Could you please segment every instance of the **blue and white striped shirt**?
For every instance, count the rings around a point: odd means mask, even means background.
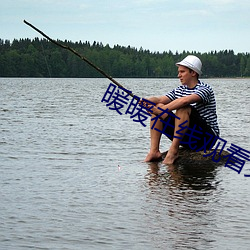
[[[217,120],[216,107],[216,103],[214,94],[213,89],[209,85],[204,83],[200,81],[198,81],[198,83],[195,87],[191,89],[186,86],[187,85],[182,85],[174,89],[165,95],[172,101],[175,100],[179,98],[187,96],[192,94],[196,94],[200,97],[202,101],[198,103],[194,103],[190,104],[192,106],[197,110],[200,115],[202,119],[206,121],[208,126],[210,126],[213,131],[214,131],[215,135],[219,136],[219,128]]]

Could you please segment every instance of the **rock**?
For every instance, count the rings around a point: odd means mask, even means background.
[[[204,151],[200,151],[198,152],[183,148],[180,148],[179,152],[179,156],[177,160],[174,162],[177,164],[186,164],[195,163],[196,165],[212,164],[218,165],[223,164],[227,161],[228,158],[224,156],[226,156],[230,154],[228,152],[223,150],[224,151],[220,152],[222,150],[207,150],[205,154]],[[167,151],[162,154],[162,159],[164,159],[167,153]]]

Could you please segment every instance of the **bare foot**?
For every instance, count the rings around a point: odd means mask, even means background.
[[[144,161],[145,162],[149,162],[156,161],[161,159],[162,155],[160,152],[161,151],[152,152],[150,151],[146,157]]]
[[[177,150],[177,152],[173,152],[169,150],[165,158],[162,163],[165,164],[170,165],[174,163],[174,162],[178,157],[179,155]]]

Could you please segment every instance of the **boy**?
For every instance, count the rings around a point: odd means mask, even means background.
[[[151,97],[146,99],[156,104],[155,106],[151,107],[152,112],[152,116],[150,124],[150,128],[151,143],[150,150],[144,161],[149,162],[162,158],[159,149],[160,140],[163,132],[172,142],[170,148],[163,162],[165,164],[173,164],[178,157],[179,147],[181,145],[192,150],[196,150],[202,148],[210,148],[215,144],[216,140],[213,139],[220,135],[217,121],[216,104],[214,94],[212,89],[209,85],[205,84],[198,79],[201,74],[202,63],[199,58],[190,54],[180,62],[175,64],[178,68],[178,77],[182,85],[174,89],[165,95],[158,97]],[[168,111],[161,116],[162,120],[153,118],[162,113],[162,109]],[[192,135],[194,139],[190,139],[190,129],[197,130]],[[176,114],[171,112],[176,109]]]

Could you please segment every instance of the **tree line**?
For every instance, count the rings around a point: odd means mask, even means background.
[[[250,77],[250,53],[241,53],[235,54],[233,50],[213,51],[205,53],[201,53],[194,51],[190,51],[177,52],[167,51],[162,53],[156,52],[151,52],[142,48],[138,49],[133,47],[116,45],[113,47],[97,42],[89,43],[91,42],[74,42],[65,40],[65,42],[57,41],[76,50],[79,54],[83,55],[100,68],[113,77],[140,77],[144,78],[151,77],[177,77],[177,70],[175,63],[181,60],[188,54],[193,54],[197,56],[202,60],[203,66],[203,77]],[[57,46],[45,39],[38,38],[32,39],[25,39],[14,39],[13,41],[0,39],[0,77],[64,77],[73,78],[102,77],[102,75],[72,53]]]

